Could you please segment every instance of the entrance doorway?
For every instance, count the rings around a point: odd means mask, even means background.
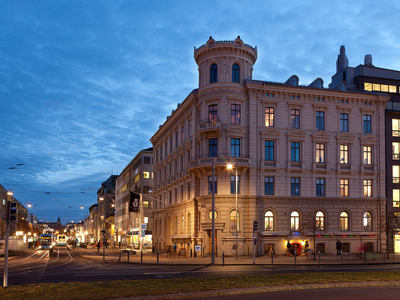
[[[209,237],[209,252],[211,255],[212,249],[212,234],[211,230],[207,230]],[[217,253],[218,253],[217,248],[218,250],[217,241],[217,230],[215,230],[215,255],[218,256]]]
[[[292,245],[292,250],[295,251],[296,251],[296,255],[299,256],[301,255],[301,244],[299,243],[294,243],[290,244]]]

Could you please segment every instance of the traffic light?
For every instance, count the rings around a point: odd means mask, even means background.
[[[253,230],[254,232],[258,230],[258,221],[253,221]]]
[[[7,222],[14,221],[16,220],[16,214],[17,210],[16,208],[16,204],[15,202],[7,201],[6,219]]]
[[[140,195],[136,193],[130,192],[129,208],[129,212],[138,212],[139,206]]]

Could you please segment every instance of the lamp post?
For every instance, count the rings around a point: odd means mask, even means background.
[[[211,260],[211,264],[214,265],[215,263],[215,162],[213,158],[212,165],[212,231],[211,235],[212,243]]]
[[[236,257],[236,261],[238,258],[238,186],[237,167],[237,162],[235,162],[235,198],[236,206],[235,227],[236,245],[235,244]],[[233,167],[232,163],[228,164],[227,168],[231,170]]]

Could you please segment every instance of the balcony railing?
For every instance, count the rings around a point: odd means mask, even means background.
[[[249,165],[251,164],[251,160],[248,155],[241,155],[238,157],[234,157],[229,154],[227,155],[223,155],[219,154],[218,156],[200,155],[196,157],[192,158],[188,164],[188,168],[198,167],[203,166],[207,166],[211,165],[213,160],[214,160],[216,165],[226,165],[229,163],[236,163],[239,165]]]

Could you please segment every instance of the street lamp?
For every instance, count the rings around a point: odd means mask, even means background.
[[[236,209],[235,226],[236,246],[235,244],[236,256],[236,261],[238,258],[238,186],[237,167],[237,162],[235,162],[235,191]],[[227,166],[227,167],[230,171],[233,167],[233,166],[230,162]]]
[[[212,208],[212,234],[211,232],[212,238],[212,245],[211,260],[211,264],[214,265],[215,263],[215,161],[213,158],[212,163]]]

